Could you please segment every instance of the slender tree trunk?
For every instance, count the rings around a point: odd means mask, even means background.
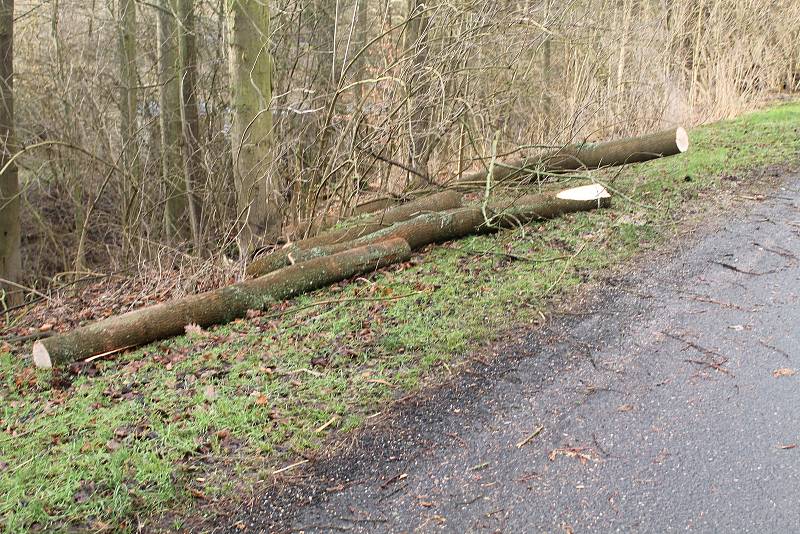
[[[429,103],[431,87],[429,80],[431,74],[425,70],[429,49],[429,28],[430,20],[429,15],[425,12],[429,7],[427,3],[422,0],[408,0],[408,23],[405,30],[405,47],[406,53],[412,54],[412,80],[409,90],[409,98],[412,111],[411,116],[409,156],[410,166],[417,171],[412,188],[420,185],[420,175],[429,177],[428,166],[432,144],[430,107]]]
[[[312,26],[313,30],[312,42],[315,48],[318,75],[315,86],[325,97],[324,103],[328,104],[330,94],[335,88],[338,77],[336,69],[336,26],[337,22],[335,0],[309,0],[312,11],[311,16],[314,22]]]
[[[139,147],[137,142],[138,88],[139,84],[136,63],[137,44],[136,39],[136,9],[134,0],[120,0],[117,14],[119,29],[118,59],[120,75],[120,93],[119,97],[120,113],[120,132],[123,154],[122,163],[127,175],[123,178],[124,204],[123,218],[124,232],[129,236],[133,226],[138,222],[139,215],[138,204],[141,185],[139,153]]]
[[[196,46],[194,15],[194,0],[177,0],[179,27],[180,76],[181,92],[181,117],[183,140],[184,175],[186,186],[191,228],[195,251],[199,253],[201,226],[201,204],[197,193],[203,183],[203,169],[200,145],[200,127],[197,98],[197,89],[196,85],[197,75]]]
[[[19,282],[21,274],[20,192],[17,169],[14,163],[8,164],[10,158],[16,151],[16,142],[14,132],[13,69],[13,22],[14,0],[0,0],[0,167],[5,169],[0,176],[0,277],[11,282]],[[20,303],[22,295],[17,287],[0,282],[0,290],[5,291],[5,305],[16,305]]]
[[[180,242],[186,240],[189,236],[188,203],[185,176],[183,170],[181,148],[181,98],[178,62],[178,39],[176,19],[176,0],[160,0],[157,19],[158,38],[159,120],[161,135],[161,152],[162,174],[166,195],[164,218],[164,228],[166,236]]]
[[[358,38],[354,53],[358,53],[369,42],[369,23],[368,19],[369,11],[369,4],[368,0],[356,0],[358,3],[357,18],[356,25]],[[356,74],[357,80],[362,81],[368,78],[368,72],[367,50],[357,59],[357,67]],[[359,103],[367,93],[369,89],[368,85],[363,83],[358,86],[357,98]]]
[[[232,116],[231,141],[234,175],[240,224],[239,245],[241,253],[245,255],[264,242],[274,242],[281,232],[282,214],[282,188],[277,176],[270,172],[272,142],[271,87],[271,59],[269,53],[269,7],[265,0],[228,0],[229,66]]]
[[[551,122],[552,110],[552,106],[550,94],[551,87],[552,59],[552,37],[549,31],[551,12],[552,0],[546,0],[545,5],[545,24],[548,31],[545,35],[542,47],[542,84],[543,90],[542,97],[543,113],[548,129]]]

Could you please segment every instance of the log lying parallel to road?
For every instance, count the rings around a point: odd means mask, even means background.
[[[33,360],[36,366],[42,368],[64,365],[93,356],[133,347],[184,333],[185,325],[194,324],[201,326],[225,323],[245,315],[248,309],[261,309],[273,302],[329,285],[347,278],[407,260],[410,256],[410,247],[403,239],[391,239],[351,249],[326,257],[321,257],[276,271],[265,276],[204,293],[144,308],[106,319],[76,329],[70,332],[36,342],[33,349]]]
[[[665,131],[647,135],[601,143],[588,143],[569,145],[548,154],[504,162],[496,162],[493,169],[493,181],[498,182],[506,181],[528,175],[536,177],[538,173],[558,173],[585,169],[589,170],[643,162],[662,157],[676,155],[687,151],[689,146],[688,134],[684,128],[679,127]],[[459,186],[475,186],[484,184],[487,176],[487,169],[465,174],[459,179],[454,180],[451,184]]]
[[[493,232],[503,228],[509,228],[535,220],[551,219],[566,213],[589,210],[608,206],[610,202],[610,194],[600,185],[594,184],[569,189],[556,193],[547,193],[523,197],[522,201],[507,209],[489,207],[485,214],[481,207],[467,207],[420,215],[412,219],[399,222],[389,227],[351,241],[292,251],[288,255],[288,259],[295,265],[318,258],[340,253],[350,248],[370,245],[388,239],[400,238],[407,241],[413,251],[432,243],[442,242],[474,234]]]
[[[327,231],[317,236],[295,242],[257,258],[247,268],[247,276],[252,277],[257,277],[287,266],[291,264],[290,255],[321,246],[330,245],[352,241],[380,230],[398,222],[410,219],[425,213],[443,211],[461,206],[462,195],[455,191],[444,191],[419,198],[404,204],[393,207],[362,222],[349,227]]]

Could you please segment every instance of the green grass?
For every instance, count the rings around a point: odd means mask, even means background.
[[[329,431],[350,432],[392,399],[448,376],[475,344],[488,341],[512,326],[532,322],[544,311],[551,295],[595,278],[639,251],[673,236],[687,211],[697,213],[711,203],[712,192],[742,188],[750,168],[796,160],[800,147],[800,104],[795,103],[693,130],[690,153],[599,175],[626,197],[617,197],[614,209],[579,214],[497,235],[467,238],[416,256],[412,264],[298,298],[252,319],[155,344],[95,365],[96,376],[78,375],[68,387],[57,388],[50,372],[31,370],[23,356],[0,354],[0,523],[7,531],[87,529],[135,530],[137,524],[168,510],[186,510],[195,502],[238,494],[271,476],[271,469],[295,460],[298,454],[320,446]],[[513,260],[503,253],[542,261]],[[738,182],[722,178],[736,174]]]

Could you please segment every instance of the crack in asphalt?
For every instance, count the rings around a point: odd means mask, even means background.
[[[219,529],[232,532],[573,532],[654,531],[741,532],[794,531],[800,524],[800,382],[800,375],[790,375],[800,358],[799,177],[792,177],[780,192],[755,205],[749,213],[738,210],[671,254],[624,277],[610,278],[575,309],[580,313],[553,314],[545,326],[495,348],[499,355],[425,397],[409,401],[390,419],[357,435],[351,448],[310,467],[298,483],[275,488],[232,516]]]

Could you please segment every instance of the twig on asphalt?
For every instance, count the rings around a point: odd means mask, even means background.
[[[545,426],[541,425],[530,434],[522,440],[516,444],[516,448],[521,448],[527,444],[540,434],[543,430]]]

